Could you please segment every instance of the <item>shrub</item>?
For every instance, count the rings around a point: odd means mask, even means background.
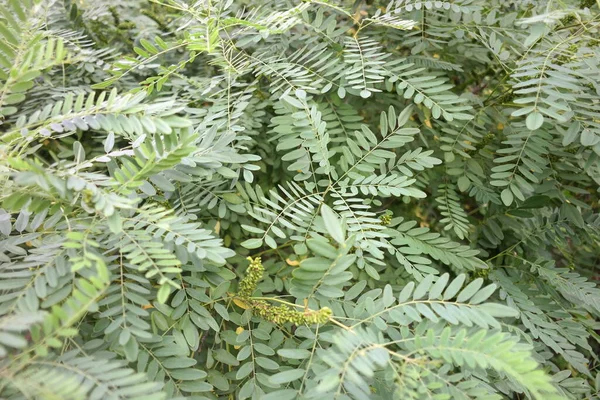
[[[155,0],[3,0],[0,7],[0,178],[0,397],[7,399],[399,399],[594,398],[600,390],[598,367],[600,298],[598,287],[600,148],[600,5],[597,0],[514,0],[382,1]]]

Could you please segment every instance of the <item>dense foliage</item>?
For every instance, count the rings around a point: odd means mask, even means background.
[[[600,226],[600,1],[592,0],[206,0],[0,0],[0,398],[5,399],[508,399],[597,398],[600,390],[600,297],[599,280]]]

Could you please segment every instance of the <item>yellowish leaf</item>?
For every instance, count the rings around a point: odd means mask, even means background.
[[[235,304],[239,307],[243,309],[248,309],[249,307],[247,303],[242,300],[238,298],[234,298],[233,300],[234,304]]]
[[[293,266],[297,266],[301,263],[297,260],[290,260],[289,258],[285,260],[288,265]]]

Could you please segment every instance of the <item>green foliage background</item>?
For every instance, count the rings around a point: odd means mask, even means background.
[[[600,170],[600,3],[596,0],[391,0],[197,0],[1,0],[0,7],[0,397],[4,399],[564,399],[598,399],[600,384],[599,196]]]

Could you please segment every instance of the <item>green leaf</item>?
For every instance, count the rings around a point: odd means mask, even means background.
[[[493,303],[486,303],[478,306],[479,310],[489,314],[491,316],[499,318],[504,317],[517,317],[519,314],[519,312],[513,308],[504,305]]]
[[[262,243],[262,239],[258,238],[251,238],[253,239],[249,239],[241,243],[242,246],[248,249],[255,249],[262,246],[263,242]]]
[[[481,278],[477,278],[468,284],[459,294],[456,300],[456,301],[460,303],[464,302],[468,302],[469,299],[478,292],[483,283],[483,279]]]
[[[170,294],[170,289],[169,285],[165,284],[159,288],[157,295],[157,301],[161,304],[165,304]]]
[[[22,337],[11,333],[5,332],[0,332],[0,344],[4,344],[4,345],[16,348],[22,348],[26,346],[27,345],[27,341]]]
[[[536,111],[534,111],[527,116],[526,121],[527,128],[530,130],[536,130],[540,128],[544,122],[544,116],[540,113]]]
[[[509,206],[513,203],[514,197],[512,192],[509,188],[505,188],[501,193],[501,198],[504,204],[504,205]]]
[[[297,108],[304,108],[304,106],[301,102],[294,98],[290,96],[286,95],[282,96],[281,95],[281,99],[293,106]]]
[[[307,350],[301,349],[278,349],[277,354],[285,358],[294,359],[304,359],[309,357],[311,353]]]
[[[447,287],[443,295],[443,300],[448,300],[454,298],[454,297],[458,292],[462,286],[466,278],[465,274],[460,274],[454,279],[452,281]]]
[[[206,377],[207,373],[204,371],[196,369],[180,369],[171,371],[171,376],[175,379],[189,381],[193,380],[202,379]]]
[[[321,208],[321,214],[327,231],[335,241],[342,245],[345,241],[345,236],[342,224],[333,211],[330,207],[325,204],[323,204]]]
[[[244,378],[250,374],[253,370],[253,363],[249,362],[244,364],[237,370],[236,375],[236,380],[240,380]]]
[[[301,378],[305,374],[305,370],[301,369],[293,369],[281,372],[280,372],[271,376],[269,379],[270,382],[274,384],[283,384],[291,382]]]

